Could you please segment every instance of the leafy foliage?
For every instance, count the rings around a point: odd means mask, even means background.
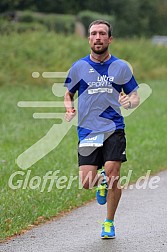
[[[120,37],[139,36],[150,36],[156,33],[160,35],[166,35],[167,19],[167,0],[118,0],[105,0],[105,2],[96,0],[87,0],[83,1],[79,0],[78,1],[72,0],[68,1],[64,0],[45,0],[41,1],[37,0],[26,0],[28,1],[20,0],[1,0],[0,5],[0,13],[9,12],[11,13],[17,10],[29,10],[39,12],[47,13],[70,14],[77,16],[83,16],[80,12],[88,10],[98,14],[99,17],[102,13],[106,15],[111,16],[113,22],[113,17],[115,22],[111,24],[114,25],[115,36],[116,34]],[[97,18],[92,12],[92,17]]]
[[[60,33],[69,34],[74,33],[75,25],[75,16],[71,15],[53,14],[47,14],[29,11],[19,11],[15,12],[14,20],[10,22],[10,18],[5,18],[5,23],[1,17],[0,22],[1,23],[0,30],[0,34],[8,34],[13,31],[24,32],[28,30],[33,30],[31,31],[38,30],[42,30],[54,31],[58,33]]]
[[[94,12],[87,10],[85,11],[83,11],[79,13],[77,17],[80,22],[82,22],[86,29],[87,30],[88,30],[89,24],[95,20],[100,19],[106,20],[107,21],[113,25],[114,23],[114,17],[110,15],[102,14],[96,13],[98,12]]]

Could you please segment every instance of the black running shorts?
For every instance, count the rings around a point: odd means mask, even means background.
[[[119,161],[123,162],[127,161],[126,156],[126,139],[124,130],[117,130],[113,132],[115,133],[105,133],[105,139],[102,147],[78,147],[78,160],[79,166],[84,165],[93,165],[98,166],[98,170],[99,169],[103,167],[106,161]]]

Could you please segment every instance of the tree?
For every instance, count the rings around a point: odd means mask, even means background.
[[[114,35],[123,36],[150,36],[156,33],[162,35],[166,35],[167,19],[167,0],[107,0],[103,1],[95,0],[55,0],[15,0],[0,0],[0,13],[18,10],[32,10],[38,12],[64,14],[72,14],[77,16],[79,12],[85,10],[96,12],[101,14],[105,14],[110,15],[115,17]]]

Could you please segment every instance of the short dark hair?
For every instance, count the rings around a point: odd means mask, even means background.
[[[88,28],[88,33],[90,36],[90,29],[93,25],[104,24],[108,26],[108,36],[111,37],[112,35],[113,28],[112,27],[110,23],[104,20],[96,20],[91,23],[90,24]]]

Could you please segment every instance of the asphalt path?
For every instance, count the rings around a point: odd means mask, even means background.
[[[158,174],[160,181],[156,184],[159,187],[155,189],[150,189],[148,185],[145,189],[136,189],[136,185],[134,184],[132,189],[123,190],[122,196],[116,216],[115,220],[116,232],[116,239],[112,239],[104,240],[100,238],[101,226],[99,223],[104,221],[106,210],[106,206],[100,206],[94,201],[67,214],[63,217],[57,218],[51,222],[36,227],[26,233],[0,245],[0,252],[61,252],[65,251],[70,252],[104,252],[108,251],[115,252],[129,252],[133,251],[138,252],[167,252],[167,170]]]

